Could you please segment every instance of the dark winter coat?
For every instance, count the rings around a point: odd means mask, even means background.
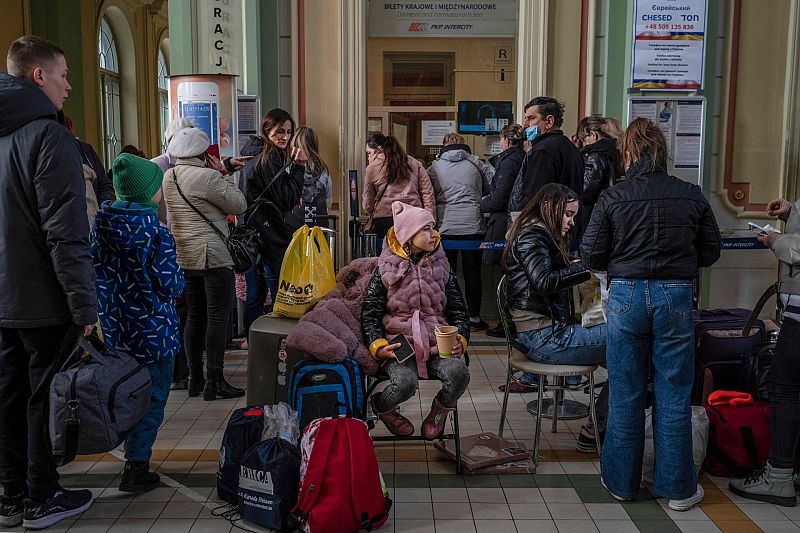
[[[438,353],[434,329],[441,325],[452,325],[457,327],[462,338],[462,346],[466,352],[470,331],[469,313],[455,276],[440,244],[433,252],[416,257],[408,257],[391,228],[384,243],[384,247],[368,289],[361,316],[362,329],[365,342],[373,356],[380,347],[389,344],[388,340],[402,332],[414,347],[418,374],[422,379],[427,377],[426,361],[431,353]]]
[[[602,138],[596,142],[585,146],[580,151],[584,159],[583,192],[583,207],[587,213],[587,218],[598,199],[601,192],[610,186],[616,185],[624,176],[616,140],[612,138]]]
[[[94,272],[90,253],[85,184],[80,155],[73,136],[57,121],[56,109],[39,88],[19,78],[0,72],[0,191],[0,276],[0,327],[15,328],[45,327],[73,323],[79,325],[93,324],[97,320]]]
[[[88,165],[95,173],[96,178],[92,181],[92,185],[99,207],[100,207],[107,201],[114,201],[116,196],[111,177],[107,173],[97,153],[91,145],[75,137],[76,145],[81,155],[82,163]],[[58,121],[63,125],[65,124],[65,117],[63,110],[57,112]]]
[[[155,210],[126,200],[106,203],[98,213],[92,233],[92,254],[97,278],[96,282],[101,326],[106,343],[122,353],[126,353],[145,363],[152,363],[174,356],[180,348],[181,341],[175,300],[183,291],[185,283],[183,273],[177,262],[175,241],[167,228],[160,225]]]
[[[512,190],[509,207],[510,212],[521,212],[543,185],[550,183],[558,183],[568,187],[581,197],[583,188],[584,162],[580,152],[561,130],[553,130],[540,136],[531,143],[531,148],[525,156],[523,163]]]
[[[708,267],[717,261],[720,255],[720,233],[712,210],[700,187],[668,174],[662,168],[652,172],[650,159],[642,158],[628,170],[625,181],[604,191],[597,202],[581,246],[581,255],[591,269],[606,271],[613,278],[658,279],[694,279],[699,267]]]
[[[504,240],[510,219],[508,206],[512,188],[520,170],[525,153],[521,145],[510,147],[489,160],[495,169],[495,173],[491,185],[491,193],[481,200],[481,213],[490,213],[486,233],[485,240]],[[500,264],[503,250],[488,250],[483,253],[484,264]]]
[[[278,177],[261,197],[260,207],[256,210],[250,222],[259,227],[262,241],[264,247],[262,251],[267,261],[272,261],[283,256],[294,232],[299,226],[291,215],[293,209],[299,204],[303,189],[305,166],[293,163]],[[246,177],[246,185],[245,196],[250,207],[285,164],[278,150],[273,150],[262,161],[259,153],[250,161],[255,161]]]
[[[570,323],[575,322],[572,287],[591,278],[590,272],[583,262],[568,264],[556,241],[547,229],[537,224],[530,224],[521,230],[510,246],[506,266],[508,307],[516,309],[530,310],[559,322]]]

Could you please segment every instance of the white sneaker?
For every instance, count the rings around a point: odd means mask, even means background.
[[[669,508],[675,511],[686,511],[703,500],[704,496],[704,491],[701,485],[698,483],[695,494],[685,499],[679,500],[669,500]]]
[[[618,496],[611,491],[606,485],[601,474],[601,483],[602,485],[616,500],[621,501],[626,501],[626,498],[625,498]]]

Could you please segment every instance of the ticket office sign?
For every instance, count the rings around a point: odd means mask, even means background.
[[[635,0],[633,32],[631,88],[641,90],[658,90],[695,91],[702,89],[703,83],[704,60],[707,13],[707,0]]]

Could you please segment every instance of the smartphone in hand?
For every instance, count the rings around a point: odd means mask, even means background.
[[[760,236],[768,235],[771,231],[772,232],[780,233],[780,231],[774,228],[769,224],[767,224],[763,227],[756,224],[752,222],[748,222],[748,229],[754,232]]]
[[[404,334],[400,334],[389,340],[389,345],[398,344],[402,345],[394,350],[395,358],[402,363],[415,355],[414,349],[407,338]]]

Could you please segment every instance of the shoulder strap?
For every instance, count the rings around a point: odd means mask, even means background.
[[[369,216],[368,219],[364,225],[364,228],[368,228],[374,219],[377,207],[380,201],[389,187],[388,179],[386,184],[382,191],[377,195],[373,205],[372,211]]]
[[[275,174],[264,189],[262,191],[251,203],[254,203],[261,199],[267,190],[269,190],[274,183],[281,175],[284,172],[294,163],[294,159],[290,157],[288,162],[277,172]]]
[[[200,216],[222,239],[224,243],[228,241],[228,237],[222,233],[222,231],[194,205],[187,198],[180,187],[177,180],[177,169],[175,166],[172,170],[173,180],[179,194],[192,210]]]
[[[359,433],[357,429],[360,422],[350,418],[345,418],[344,426],[346,428],[350,454],[350,480],[351,496],[354,514],[360,522],[361,530],[368,532],[386,516],[385,506],[378,515],[370,516],[369,510],[368,491],[373,489],[372,485],[377,478],[379,484],[380,477],[377,467],[377,462],[372,447],[366,445],[366,441],[363,437],[363,432]],[[355,467],[359,464],[363,465],[364,470],[359,470]]]
[[[742,330],[742,336],[748,336],[760,313],[767,300],[773,295],[778,293],[779,283],[776,283],[769,286],[764,292],[758,301],[747,320]]]
[[[480,174],[482,180],[485,179],[485,174],[478,164],[477,164],[468,157],[464,159],[469,162],[472,166],[476,168]]]
[[[322,491],[321,486],[329,455],[330,448],[336,433],[338,424],[321,422],[318,427],[305,477],[302,481],[297,501],[292,513],[301,519],[305,519]]]

